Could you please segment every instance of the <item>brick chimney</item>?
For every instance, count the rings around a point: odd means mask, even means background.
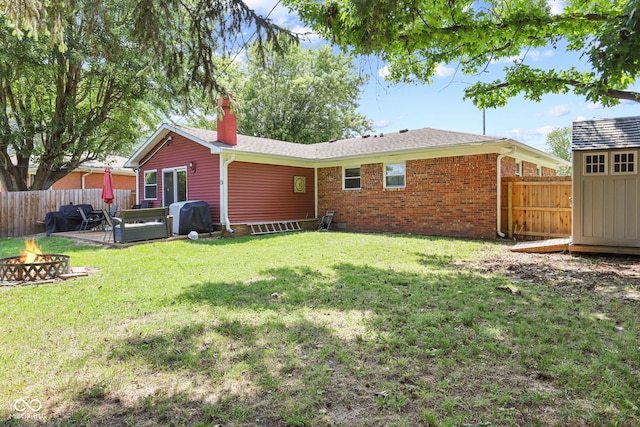
[[[228,97],[223,97],[221,101],[222,114],[218,113],[217,126],[217,133],[218,141],[231,145],[237,145],[237,119],[235,113],[231,113],[229,99],[233,99],[231,95]]]

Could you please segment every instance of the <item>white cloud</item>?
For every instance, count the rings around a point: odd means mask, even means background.
[[[554,51],[550,49],[546,49],[548,50],[533,50],[526,53],[526,57],[529,58],[533,59],[535,61],[540,61],[554,56]],[[524,56],[524,54],[520,56]]]
[[[495,136],[500,136],[518,141],[526,144],[530,146],[544,151],[545,147],[546,136],[549,131],[554,128],[545,126],[537,129],[528,129],[518,128],[495,134]]]
[[[440,77],[449,77],[455,74],[455,70],[456,69],[448,67],[440,63],[436,69],[435,76]]]
[[[579,116],[574,120],[577,121],[583,121],[587,120],[586,117],[585,117],[581,115]]]
[[[526,139],[525,137],[531,132],[524,129],[518,128],[516,129],[512,129],[507,131],[502,135],[497,135],[499,136],[503,136],[514,139],[518,140],[522,140]]]
[[[547,125],[537,128],[535,131],[536,134],[546,136],[555,129],[557,129],[557,127]]]
[[[562,104],[563,105],[558,105],[553,107],[549,109],[545,112],[536,116],[540,117],[560,117],[569,114],[571,110],[569,106]]]
[[[589,103],[587,106],[587,110],[592,111],[599,110],[603,108],[602,104],[598,102],[596,103]]]
[[[543,50],[524,50],[517,55],[498,59],[491,62],[494,64],[510,64],[514,62],[521,62],[526,59],[536,62],[542,61],[549,58],[553,57],[555,53],[552,49],[547,49]]]
[[[378,72],[378,76],[386,79],[390,74],[390,70],[388,65],[385,65],[385,66],[379,69]]]
[[[553,15],[560,15],[564,10],[565,2],[562,0],[547,0],[547,4],[550,8],[552,16]]]
[[[374,120],[371,124],[372,128],[380,130],[383,129],[391,125],[392,122],[390,120],[386,119],[383,119],[379,120]]]

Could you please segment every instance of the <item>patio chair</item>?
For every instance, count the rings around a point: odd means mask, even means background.
[[[114,218],[115,217],[111,215],[111,213],[103,209],[104,221],[104,229],[105,233],[103,237],[103,241],[111,241],[113,237]]]
[[[79,207],[78,210],[82,218],[80,229],[81,231],[85,231],[90,230],[95,228],[103,222],[103,218],[99,215],[91,214],[87,215],[83,209]]]
[[[115,214],[118,212],[118,205],[113,205],[113,204],[109,206],[109,216],[112,218],[118,215]]]
[[[327,211],[325,215],[322,218],[319,225],[318,230],[319,231],[329,231],[329,229],[335,215],[335,211]]]

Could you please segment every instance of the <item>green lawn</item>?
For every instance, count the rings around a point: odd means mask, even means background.
[[[0,287],[0,423],[11,425],[114,425],[259,426],[570,425],[633,425],[640,422],[640,305],[586,290],[553,274],[545,284],[517,281],[470,266],[489,254],[506,250],[498,243],[422,237],[308,232],[251,238],[162,242],[117,249],[82,246],[60,238],[38,239],[45,253],[70,254],[72,266],[86,266],[91,276],[42,286]],[[20,239],[0,239],[0,257],[17,255],[25,242]],[[20,399],[43,404],[38,412],[20,406]]]

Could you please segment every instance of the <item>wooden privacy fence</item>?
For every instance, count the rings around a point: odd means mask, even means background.
[[[572,218],[571,196],[572,192],[572,177],[555,176],[553,177],[510,177],[502,179],[501,199],[502,207],[502,227],[501,231],[509,237],[519,240],[533,240],[570,237],[572,230],[571,222]]]
[[[96,209],[108,208],[101,198],[102,189],[76,189],[74,190],[52,190],[17,192],[0,192],[0,237],[15,237],[44,232],[44,221],[47,212],[58,211],[61,205],[74,204],[90,204]],[[135,202],[135,192],[128,190],[114,190],[114,204],[124,208],[130,208]]]

